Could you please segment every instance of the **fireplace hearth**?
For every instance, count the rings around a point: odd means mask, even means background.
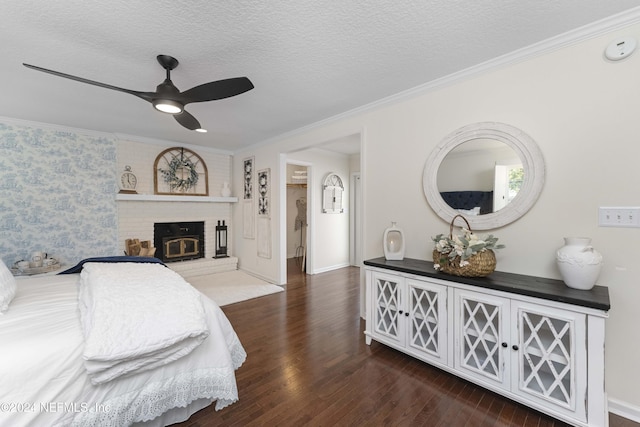
[[[205,245],[204,234],[204,221],[199,222],[181,222],[159,223],[154,223],[154,244],[156,248],[156,257],[160,259],[164,262],[172,262],[204,258]]]

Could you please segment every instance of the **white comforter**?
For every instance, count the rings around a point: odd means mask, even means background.
[[[83,363],[84,342],[78,306],[79,273],[68,275],[21,278],[18,283],[16,295],[7,312],[0,316],[0,426],[125,426],[136,422],[152,420],[173,408],[181,408],[193,402],[216,400],[216,410],[234,402],[238,397],[234,371],[244,362],[246,354],[227,318],[217,305],[207,298],[202,298],[210,336],[188,355],[159,368],[118,378],[100,385],[92,384]],[[186,419],[190,412],[163,424]]]
[[[79,305],[85,342],[83,357],[92,383],[100,384],[131,372],[140,372],[169,363],[190,353],[209,335],[200,293],[185,281],[179,274],[160,264],[142,263],[86,263],[82,269],[79,297]]]

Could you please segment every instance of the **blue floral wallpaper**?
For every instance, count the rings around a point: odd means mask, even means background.
[[[116,143],[115,139],[72,132],[9,124],[0,122],[0,233],[0,257],[9,266],[20,259],[28,259],[33,251],[45,252],[67,264],[74,264],[83,258],[94,256],[114,255],[118,252],[117,235],[117,208],[115,197],[117,192]]]

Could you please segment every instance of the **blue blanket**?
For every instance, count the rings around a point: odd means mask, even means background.
[[[137,263],[156,263],[161,264],[166,266],[160,259],[153,257],[127,256],[112,256],[108,257],[98,257],[88,258],[81,261],[76,265],[66,270],[57,274],[69,274],[80,273],[85,263],[93,262],[108,263],[134,262]]]

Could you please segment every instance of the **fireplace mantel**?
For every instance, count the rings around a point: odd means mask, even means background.
[[[182,196],[160,195],[138,194],[116,194],[116,201],[135,201],[158,202],[195,202],[218,203],[234,203],[238,202],[238,197],[221,197],[215,196],[211,197],[203,196]]]

